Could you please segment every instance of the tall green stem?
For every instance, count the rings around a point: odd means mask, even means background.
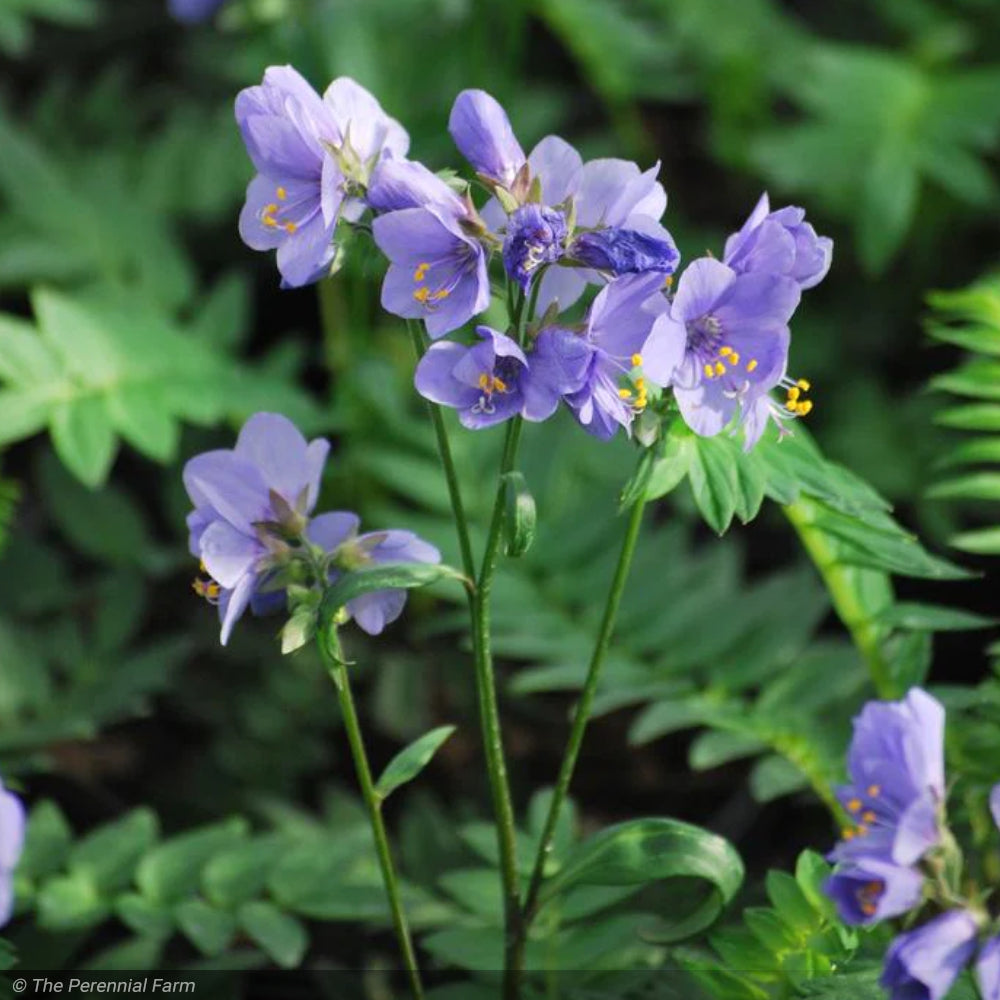
[[[856,584],[857,570],[840,562],[828,535],[814,525],[814,507],[810,500],[803,498],[783,508],[785,514],[797,533],[803,546],[818,570],[830,595],[836,613],[850,633],[853,641],[866,663],[875,689],[880,698],[890,699],[898,696],[890,664],[883,651],[884,630],[872,617],[860,597]]]
[[[641,528],[646,501],[641,497],[631,507],[620,554],[608,593],[598,633],[584,685],[574,714],[569,737],[543,829],[525,902],[523,928],[525,933],[535,915],[539,891],[543,880],[545,864],[550,853],[561,809],[567,796],[589,719],[606,655],[610,645],[621,600],[626,584]]]
[[[321,633],[318,643],[322,657],[337,690],[346,731],[360,786],[368,812],[379,863],[390,906],[393,922],[414,1000],[423,1000],[423,991],[417,961],[400,892],[399,883],[381,810],[381,799],[376,791],[350,686],[348,671],[343,656],[336,627],[332,625]]]
[[[428,402],[427,406],[435,432],[439,457],[446,480],[457,533],[463,571],[470,580],[474,580],[476,575],[475,563],[471,545],[468,523],[463,504],[458,477],[451,450],[447,430],[441,410],[436,404]],[[418,363],[425,353],[425,343],[418,324],[410,319],[407,323],[416,359]]]

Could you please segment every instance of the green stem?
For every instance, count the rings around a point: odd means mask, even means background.
[[[452,509],[454,515],[463,571],[470,581],[476,577],[475,563],[471,545],[468,523],[462,499],[459,481],[450,446],[447,429],[440,407],[428,401],[428,407],[435,432],[440,461],[445,475]],[[425,345],[423,336],[417,323],[411,320],[407,322],[416,359],[418,363],[425,353]]]
[[[502,477],[513,469],[522,425],[522,418],[518,415],[508,424],[500,470],[500,477],[481,568],[473,600],[473,640],[481,718],[497,831],[504,902],[505,926],[504,1000],[517,1000],[520,989],[521,967],[516,961],[521,933],[520,883],[517,866],[515,822],[503,748],[492,658],[490,628],[490,597],[497,563],[505,509],[505,483]]]
[[[343,656],[336,627],[332,625],[320,634],[318,643],[323,660],[337,689],[345,727],[363,797],[369,814],[376,850],[398,940],[414,1000],[423,1000],[423,991],[417,961],[400,892],[399,883],[381,810],[382,801],[375,788],[349,681],[347,666]]]
[[[550,853],[561,809],[567,796],[589,719],[606,655],[610,645],[621,600],[626,584],[641,528],[646,501],[644,497],[636,501],[631,507],[620,554],[608,593],[602,618],[584,685],[575,712],[568,741],[542,833],[524,907],[524,927],[525,933],[535,915],[546,862]]]
[[[784,512],[823,579],[836,611],[866,663],[876,692],[880,698],[890,699],[898,696],[890,664],[883,652],[884,629],[873,620],[860,597],[855,582],[856,569],[838,561],[837,552],[828,535],[814,524],[814,507],[810,500],[804,498],[784,507]]]
[[[350,322],[350,312],[345,299],[344,283],[326,279],[317,283],[317,291],[321,322],[324,338],[324,350],[327,366],[331,373],[338,374],[346,371],[349,364],[350,344],[349,340]]]

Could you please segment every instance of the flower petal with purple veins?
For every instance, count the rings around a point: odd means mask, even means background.
[[[241,532],[225,521],[217,520],[206,529],[201,537],[200,556],[208,573],[223,589],[232,589],[246,575],[252,571],[255,564],[265,551],[262,545],[254,538]]]
[[[319,483],[319,477],[329,451],[329,441],[318,439],[309,444],[292,422],[282,415],[271,413],[257,413],[248,419],[239,433],[234,450],[235,455],[254,465],[269,488],[278,492],[290,505],[295,506],[304,488],[315,497]]]
[[[329,108],[333,118],[337,123],[343,142],[348,143],[363,163],[383,155],[389,155],[400,158],[405,157],[409,149],[409,136],[401,124],[386,113],[376,98],[367,90],[350,77],[340,77],[332,82],[323,95],[323,102]]]
[[[322,513],[311,519],[306,531],[307,538],[312,542],[330,553],[343,543],[357,535],[360,524],[360,518],[352,512],[337,511]]]
[[[375,211],[384,213],[408,208],[435,207],[456,218],[461,217],[465,211],[465,205],[457,193],[441,178],[419,162],[386,158],[375,169],[367,194],[367,202]]]

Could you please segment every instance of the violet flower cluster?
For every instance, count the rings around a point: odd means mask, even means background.
[[[218,607],[222,645],[227,643],[234,626],[249,606],[257,615],[283,610],[289,602],[289,595],[316,594],[347,572],[378,563],[438,563],[441,555],[436,548],[410,532],[397,529],[359,534],[360,519],[352,512],[336,511],[313,515],[330,444],[321,438],[308,443],[290,420],[278,414],[258,413],[250,418],[239,433],[235,448],[211,451],[192,458],[184,467],[183,481],[194,509],[187,517],[190,551],[200,562],[202,573],[193,583],[196,593]],[[401,615],[406,599],[406,590],[390,589],[364,594],[348,602],[345,615],[374,636]]]
[[[584,429],[602,440],[631,429],[636,417],[670,391],[685,422],[701,436],[740,430],[749,449],[773,419],[780,424],[811,411],[808,381],[788,378],[789,324],[802,292],[820,282],[831,265],[832,242],[816,233],[799,208],[771,209],[765,194],[740,230],[728,238],[722,260],[707,256],[691,263],[671,290],[681,254],[661,221],[668,201],[655,164],[647,170],[621,158],[584,161],[576,149],[558,136],[546,136],[526,155],[501,104],[480,89],[459,93],[449,117],[450,134],[489,197],[477,206],[470,183],[448,180],[406,157],[409,137],[366,90],[344,77],[333,82],[322,98],[291,67],[271,67],[260,85],[241,92],[236,103],[237,119],[257,174],[249,186],[239,229],[246,243],[258,250],[276,249],[284,286],[300,286],[330,275],[338,264],[338,226],[367,227],[389,263],[380,299],[388,313],[423,322],[434,343],[416,368],[415,387],[430,401],[456,409],[464,426],[483,429],[516,416],[542,422],[564,404]],[[488,310],[493,293],[489,264],[498,259],[508,284],[511,330],[478,325],[473,340],[442,340]],[[590,286],[598,291],[582,317],[566,316]]]
[[[6,789],[0,780],[0,928],[10,920],[14,903],[13,876],[23,848],[26,823],[24,806],[18,797]]]
[[[897,936],[887,954],[881,981],[893,1000],[942,1000],[966,966],[973,964],[983,1000],[1000,1000],[1000,930],[979,901],[961,898],[953,871],[961,865],[958,850],[947,827],[945,813],[944,741],[945,711],[937,700],[917,687],[899,702],[869,702],[856,719],[847,761],[851,783],[838,791],[838,797],[851,820],[830,856],[838,865],[825,887],[845,923],[865,925],[927,908],[936,915]],[[992,789],[990,804],[994,819],[1000,829],[1000,783]]]

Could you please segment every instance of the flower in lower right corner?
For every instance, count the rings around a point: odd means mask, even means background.
[[[942,1000],[975,953],[979,926],[975,918],[965,910],[951,910],[912,930],[899,935],[889,948],[880,982],[889,992],[890,1000]]]
[[[13,874],[19,860],[23,847],[26,823],[24,806],[18,797],[4,788],[0,780],[0,928],[8,922],[12,913],[14,901]]]
[[[983,1000],[1000,1000],[1000,934],[987,941],[981,949],[975,965],[976,980]]]

